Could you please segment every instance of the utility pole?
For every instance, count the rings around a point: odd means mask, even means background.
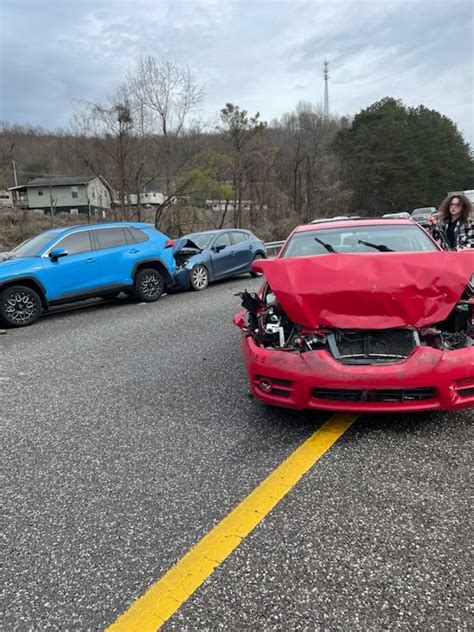
[[[13,171],[15,186],[18,186],[17,175],[16,169],[16,165],[15,160],[12,160]]]
[[[50,209],[51,221],[51,226],[52,228],[54,224],[53,215],[53,198],[52,194],[51,177],[48,178],[49,190]]]
[[[329,72],[328,70],[329,62],[325,60],[324,63],[324,69],[323,73],[324,79],[324,114],[326,118],[329,117],[329,107],[328,88],[328,84]]]
[[[52,187],[51,176],[49,176],[48,179],[49,193],[50,203],[51,225],[51,229],[54,225],[54,217],[56,209],[57,202],[57,198],[53,198]]]

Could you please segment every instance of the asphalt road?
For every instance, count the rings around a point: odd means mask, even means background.
[[[269,409],[249,398],[237,331],[230,322],[239,305],[234,292],[257,287],[259,281],[243,278],[212,285],[205,292],[170,295],[151,305],[101,303],[45,316],[35,326],[0,336],[0,417],[2,429],[3,581],[3,630],[102,630],[119,615],[326,420],[329,415]],[[468,630],[474,627],[470,605],[470,473],[472,466],[471,424],[473,412],[362,416],[165,625],[165,630]]]

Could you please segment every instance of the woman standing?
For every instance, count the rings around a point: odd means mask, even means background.
[[[474,226],[471,214],[471,202],[466,196],[459,194],[454,194],[447,197],[440,205],[439,209],[438,232],[435,228],[434,235],[442,233],[446,242],[450,249],[474,248]]]

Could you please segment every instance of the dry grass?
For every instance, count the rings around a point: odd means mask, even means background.
[[[81,225],[87,223],[87,216],[79,215],[72,216],[66,212],[53,217],[53,222],[50,216],[36,214],[30,211],[10,208],[4,208],[0,210],[0,252],[8,251],[25,240],[45,230],[55,227]]]
[[[68,213],[62,213],[55,216],[51,219],[50,215],[40,215],[28,210],[20,210],[12,208],[0,208],[0,252],[8,251],[25,240],[45,230],[55,227],[83,225],[87,223],[88,217],[82,214],[72,216]],[[160,230],[171,237],[175,238],[183,234],[215,229],[220,225],[221,214],[190,207],[172,207],[163,217]],[[250,227],[250,218],[244,214],[243,220],[244,228],[250,228],[259,237],[265,241],[271,241],[285,238],[294,227],[299,223],[298,218],[290,215],[273,221],[269,218],[259,217],[258,226]],[[154,210],[144,210],[140,221],[154,223],[155,215]],[[224,229],[233,227],[233,214],[229,213],[223,225]],[[95,223],[102,220],[94,217],[90,220]],[[113,217],[101,221],[114,221]],[[130,221],[136,221],[136,217],[132,217]]]

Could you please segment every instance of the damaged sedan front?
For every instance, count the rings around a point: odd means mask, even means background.
[[[252,392],[259,399],[269,404],[294,408],[383,412],[470,408],[474,406],[474,293],[470,280],[474,266],[473,251],[444,252],[418,227],[408,219],[389,224],[385,221],[363,220],[300,227],[290,236],[279,258],[254,264],[256,270],[265,274],[266,282],[259,295],[241,294],[244,310],[233,319],[242,331],[242,346]]]
[[[176,287],[198,291],[205,290],[210,282],[236,276],[245,273],[250,273],[253,277],[258,275],[251,270],[252,261],[266,257],[265,244],[250,231],[241,229],[217,229],[212,231],[190,234],[179,239],[175,242],[173,250],[177,266],[175,277]]]

